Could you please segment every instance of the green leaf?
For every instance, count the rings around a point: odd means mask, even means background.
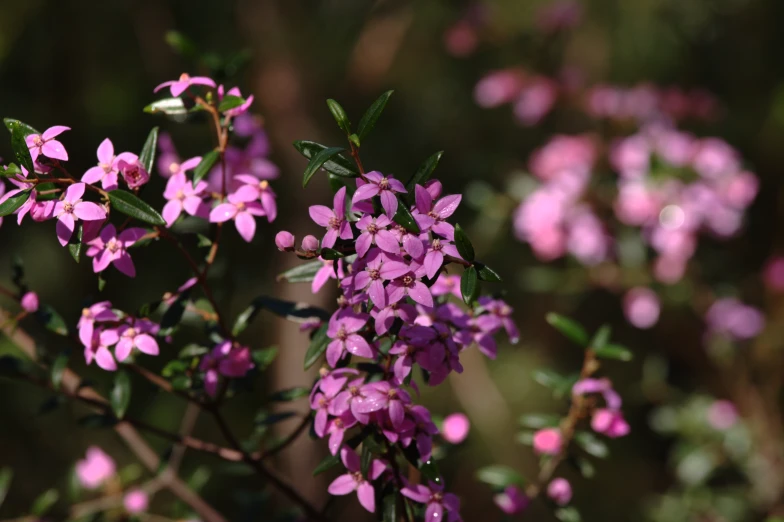
[[[40,132],[28,125],[20,121],[9,118],[4,118],[4,123],[11,135],[11,144],[16,161],[27,170],[29,176],[34,172],[34,164],[28,147],[25,139],[28,135],[35,134],[41,134]]]
[[[600,348],[594,348],[593,350],[596,357],[607,359],[612,359],[627,362],[633,360],[633,354],[631,350],[623,346],[615,344],[608,344]]]
[[[340,463],[340,459],[339,455],[327,455],[316,467],[311,475],[316,476],[332,468]]]
[[[358,125],[357,133],[360,140],[364,140],[375,126],[380,116],[394,91],[390,90],[384,93],[376,100],[372,104],[362,117]]]
[[[77,263],[79,263],[83,245],[82,241],[83,233],[83,224],[79,222],[76,232],[67,245],[69,252]]]
[[[322,168],[324,164],[346,149],[339,147],[330,147],[322,150],[311,158],[303,174],[303,187],[306,187],[312,177],[317,172],[318,168]]]
[[[594,466],[592,462],[585,458],[579,456],[569,460],[574,465],[584,478],[588,478],[589,479],[595,476],[596,471]]]
[[[392,493],[384,496],[382,501],[383,505],[383,522],[399,522],[400,518],[398,515],[397,510],[398,503],[397,500],[397,492]]]
[[[68,336],[68,328],[66,323],[64,320],[55,309],[48,305],[40,305],[35,317],[44,324],[46,328],[55,333],[62,336]]]
[[[593,338],[590,343],[590,348],[595,349],[600,349],[604,347],[609,341],[611,333],[611,329],[610,325],[605,324],[596,332]]]
[[[603,459],[609,456],[609,449],[605,442],[600,439],[593,433],[586,431],[579,431],[574,434],[574,439],[577,445],[583,449],[587,453],[595,457]]]
[[[51,367],[51,381],[54,389],[59,391],[62,381],[62,377],[69,360],[69,353],[63,352],[56,357]]]
[[[470,266],[465,269],[461,279],[461,292],[464,302],[469,305],[475,300],[478,288],[476,267]]]
[[[0,177],[12,177],[18,174],[22,174],[22,170],[14,163],[11,163],[5,166],[1,166],[0,171]]]
[[[525,486],[525,481],[520,473],[510,467],[502,465],[493,465],[476,470],[476,478],[480,481],[495,487],[504,488],[510,485]]]
[[[278,352],[278,348],[273,346],[259,350],[253,351],[252,356],[253,360],[257,367],[259,371],[263,371],[270,366],[277,356]]]
[[[282,402],[286,402],[296,400],[308,396],[311,390],[309,388],[301,387],[295,387],[290,389],[280,390],[269,397],[269,401]]]
[[[569,339],[582,346],[587,346],[589,342],[588,334],[580,324],[573,320],[555,313],[548,313],[546,317],[547,322]]]
[[[307,304],[281,300],[265,296],[259,296],[253,300],[248,308],[240,314],[235,322],[232,333],[235,337],[245,330],[249,323],[263,308],[275,314],[288,320],[301,323],[308,322],[314,319],[318,319],[324,321],[328,321],[331,315],[326,311],[320,308],[311,306]]]
[[[131,395],[131,382],[127,373],[121,371],[116,374],[114,381],[114,385],[110,395],[110,403],[115,414],[118,419],[122,419],[124,416],[130,403]]]
[[[455,230],[454,235],[455,245],[461,257],[468,262],[473,262],[475,258],[475,254],[473,246],[470,240],[467,236],[462,228],[459,224],[455,224]]]
[[[393,221],[400,225],[410,232],[416,234],[420,234],[420,229],[410,210],[404,201],[399,201],[396,213],[393,219]]]
[[[304,369],[306,370],[315,364],[326,350],[330,340],[326,333],[327,331],[328,325],[324,324],[314,334],[305,356]]]
[[[28,189],[6,199],[3,203],[0,203],[0,217],[8,216],[18,209],[29,199],[31,191]]]
[[[167,224],[163,218],[155,209],[132,193],[124,190],[117,189],[108,193],[110,202],[113,209],[141,221],[160,226]]]
[[[334,249],[330,248],[322,248],[320,252],[321,257],[325,260],[332,260],[332,261],[340,259],[346,257],[343,253]]]
[[[13,470],[9,467],[5,467],[0,470],[0,505],[1,507],[5,499],[10,488],[10,484],[13,477]]]
[[[350,142],[356,146],[358,149],[361,145],[361,143],[358,134],[350,134],[348,138]]]
[[[579,372],[568,376],[562,375],[552,370],[544,368],[538,368],[532,372],[533,379],[538,383],[552,390],[555,397],[560,398],[570,393],[573,386],[580,378]]]
[[[305,282],[312,282],[316,274],[325,264],[320,260],[315,260],[297,266],[278,275],[276,279],[278,281],[285,281],[290,283]]]
[[[324,163],[320,166],[329,173],[342,177],[355,178],[360,175],[355,164],[350,160],[340,155],[336,155]],[[307,159],[311,159],[322,151],[327,149],[326,146],[310,141],[301,140],[293,142],[293,146]]]
[[[417,184],[422,185],[429,180],[443,155],[444,151],[439,151],[431,156],[423,163],[405,185],[408,192],[407,196],[411,204],[415,201],[415,187]]]
[[[31,513],[36,516],[40,517],[44,515],[52,508],[59,498],[59,493],[56,489],[52,488],[39,495],[35,500],[31,508]]]
[[[557,427],[560,423],[561,420],[559,416],[552,414],[532,413],[534,414],[525,414],[520,417],[519,421],[521,425],[528,428],[539,429],[547,427]]]
[[[562,522],[581,522],[581,517],[577,509],[572,506],[560,508],[555,511],[555,516]]]
[[[45,182],[43,183],[38,183],[36,186],[36,201],[46,201],[55,200],[59,199],[61,191],[55,183],[51,182]]]
[[[247,101],[243,98],[238,96],[230,95],[225,95],[221,101],[218,106],[218,111],[223,112],[239,107]]]
[[[142,150],[139,156],[139,160],[146,172],[151,174],[157,148],[157,144],[159,131],[159,127],[154,127],[150,132],[146,140]]]
[[[339,127],[343,130],[348,134],[351,134],[351,129],[350,122],[346,113],[342,106],[338,102],[333,99],[327,99],[327,103],[328,107]]]
[[[196,184],[204,178],[210,171],[220,157],[220,154],[218,150],[212,150],[203,156],[201,162],[196,167],[193,172],[194,179],[193,183]]]
[[[197,234],[197,246],[201,248],[207,247],[211,247],[213,243],[212,240],[202,234]]]
[[[183,115],[189,112],[185,105],[184,101],[178,97],[171,97],[158,100],[144,107],[143,111],[150,114],[161,113],[165,114],[169,116]]]
[[[502,280],[499,274],[489,267],[483,263],[475,262],[474,265],[476,267],[479,279],[483,281],[490,282],[501,282]]]

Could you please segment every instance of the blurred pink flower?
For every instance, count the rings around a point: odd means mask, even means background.
[[[467,416],[461,413],[455,413],[449,415],[444,419],[441,434],[446,441],[452,444],[459,444],[467,438],[470,430],[470,422]]]
[[[738,419],[738,414],[737,410],[732,402],[725,400],[716,400],[709,406],[707,413],[707,419],[709,424],[715,429],[721,431],[728,429],[734,425]]]
[[[562,444],[562,438],[560,430],[556,428],[545,428],[539,430],[534,434],[533,443],[534,451],[539,454],[554,455],[560,452]]]
[[[115,474],[116,469],[114,461],[102,450],[96,446],[91,446],[87,450],[85,459],[78,461],[76,465],[76,471],[77,477],[81,485],[88,489],[94,489],[98,487]]]
[[[660,311],[660,303],[658,297],[655,292],[647,288],[641,287],[637,287],[628,291],[624,297],[623,302],[624,313],[627,319],[630,323],[638,328],[645,329],[650,328],[658,322]]]
[[[557,504],[562,506],[568,504],[572,497],[572,489],[570,483],[564,478],[559,477],[552,480],[548,486],[547,491],[547,495]]]
[[[131,514],[137,514],[147,510],[149,503],[149,497],[147,493],[139,489],[130,489],[125,495],[123,501],[124,506],[127,512]]]
[[[526,509],[530,503],[530,498],[524,494],[522,490],[517,485],[511,485],[506,487],[502,493],[496,494],[493,498],[496,505],[505,513],[509,515],[514,515],[520,513]]]

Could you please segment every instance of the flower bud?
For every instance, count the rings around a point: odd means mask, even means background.
[[[54,199],[49,201],[36,201],[30,210],[30,215],[33,220],[37,222],[42,222],[52,218],[55,204]]]
[[[39,306],[39,298],[35,292],[28,292],[23,295],[20,301],[21,306],[25,312],[30,313],[34,313],[38,310]]]
[[[562,506],[567,504],[571,500],[572,494],[572,490],[569,482],[563,478],[556,478],[551,481],[547,489],[548,496],[557,504]]]
[[[149,181],[150,177],[149,173],[144,168],[141,163],[137,160],[130,163],[123,160],[119,160],[118,167],[129,188],[133,189],[141,186],[145,184]]]
[[[302,250],[309,252],[313,252],[317,251],[319,247],[319,243],[317,237],[310,235],[308,235],[303,238],[301,245]]]
[[[133,489],[128,491],[124,497],[123,502],[126,511],[131,514],[135,514],[146,511],[149,503],[149,498],[147,493],[139,489]]]
[[[637,287],[632,289],[625,295],[623,303],[624,313],[628,321],[637,328],[646,329],[655,325],[659,318],[660,310],[660,305],[658,297],[655,292],[647,288],[641,287]]]
[[[623,417],[620,411],[605,409],[597,409],[594,413],[591,422],[592,429],[598,433],[603,434],[611,438],[621,437],[626,435],[630,432],[630,427]]]
[[[275,239],[275,243],[277,247],[280,251],[284,251],[288,252],[294,250],[295,240],[295,236],[287,231],[281,231],[277,233]]]
[[[494,496],[494,502],[503,512],[509,515],[512,515],[520,513],[526,509],[530,502],[530,499],[521,490],[518,486],[510,485],[505,488],[503,492]]]
[[[554,455],[560,452],[562,444],[562,437],[560,431],[556,428],[546,428],[537,431],[534,435],[533,442],[534,451],[540,454]]]
[[[456,413],[447,416],[444,420],[441,434],[446,441],[452,444],[458,444],[464,441],[468,435],[470,428],[470,422],[466,415],[460,413]]]

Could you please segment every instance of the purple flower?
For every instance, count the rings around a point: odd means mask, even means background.
[[[383,265],[388,259],[386,255],[378,249],[374,249],[367,259],[367,263],[364,270],[358,272],[352,277],[353,289],[356,291],[366,290],[375,307],[382,308],[387,306],[387,297],[383,283],[384,278],[381,269]]]
[[[269,185],[269,181],[245,174],[234,176],[234,179],[245,184],[238,190],[246,190],[253,194],[255,199],[259,200],[269,222],[274,221],[277,215],[277,211],[276,196]]]
[[[147,183],[151,177],[139,160],[136,158],[129,161],[122,159],[118,160],[117,166],[122,176],[129,188],[134,189],[138,188]]]
[[[215,81],[207,77],[191,77],[186,73],[182,73],[178,80],[174,81],[166,81],[156,87],[153,92],[157,92],[165,87],[169,87],[172,96],[177,97],[187,90],[190,85],[202,85],[214,88],[216,87]]]
[[[332,401],[343,389],[349,378],[343,375],[347,372],[335,371],[321,378],[313,389],[310,399],[311,409],[317,411],[314,422],[314,431],[320,437],[325,436],[328,419],[328,412]]]
[[[369,483],[379,478],[386,469],[386,465],[381,461],[377,459],[372,460],[368,472],[368,481],[362,476],[359,456],[350,448],[344,447],[340,451],[342,461],[346,468],[348,473],[338,476],[328,487],[328,492],[333,495],[346,495],[356,491],[360,504],[368,511],[372,513],[375,512],[375,492],[373,486]]]
[[[624,313],[628,321],[637,328],[646,329],[650,328],[655,325],[659,318],[660,310],[660,305],[658,297],[654,291],[644,287],[635,287],[628,291],[623,300],[623,307]]]
[[[111,191],[118,188],[118,174],[120,169],[119,165],[120,161],[130,164],[135,162],[139,159],[136,155],[129,152],[123,152],[115,157],[113,144],[109,138],[102,141],[97,150],[97,156],[99,163],[95,166],[87,170],[81,179],[82,182],[92,184],[100,181],[104,190]]]
[[[526,509],[530,503],[530,498],[524,494],[522,490],[517,485],[510,485],[505,488],[503,492],[498,494],[493,497],[495,503],[505,514],[512,515],[520,513]]]
[[[312,282],[311,287],[312,293],[318,293],[320,290],[329,279],[342,278],[343,276],[343,260],[337,260],[338,263],[337,276],[334,265],[335,261],[331,260],[325,260],[319,256],[319,260],[322,261],[323,265],[316,273]],[[305,236],[309,238],[314,236]],[[305,242],[303,238],[303,247]]]
[[[222,376],[232,378],[237,378],[244,377],[254,366],[249,348],[228,341],[224,341],[213,348],[212,351],[204,356],[200,364],[199,369],[205,373],[204,380],[205,391],[211,396],[217,395],[219,377]]]
[[[310,207],[309,212],[311,219],[317,224],[327,228],[327,232],[322,240],[321,244],[323,248],[333,248],[338,237],[345,240],[351,240],[353,236],[350,225],[345,218],[345,201],[346,187],[343,187],[335,193],[333,201],[333,210],[323,205],[314,205]]]
[[[433,307],[433,300],[430,291],[426,285],[419,280],[413,271],[409,271],[408,273],[390,282],[387,288],[389,304],[395,303],[407,296],[416,302],[428,307]]]
[[[439,272],[444,260],[444,253],[458,259],[462,259],[454,245],[448,241],[435,238],[430,245],[427,250],[424,261],[424,266],[426,270],[426,274],[429,279],[433,279]]]
[[[136,274],[134,263],[126,250],[144,236],[146,231],[140,228],[130,228],[125,230],[118,235],[115,226],[110,224],[101,230],[100,235],[87,243],[88,247],[86,255],[93,258],[93,269],[95,273],[103,271],[112,263],[123,274],[134,278]]]
[[[459,499],[456,495],[449,493],[443,493],[444,487],[440,485],[430,482],[428,487],[422,484],[404,487],[401,491],[401,494],[412,500],[419,503],[426,504],[424,522],[439,522],[443,520],[444,510],[448,511],[446,521],[452,522],[460,520],[459,510],[461,505]]]
[[[117,365],[114,357],[109,350],[109,347],[116,343],[118,339],[118,335],[114,329],[108,329],[103,331],[94,330],[90,343],[86,344],[84,352],[85,360],[88,365],[95,361],[98,366],[107,371],[117,371]]]
[[[260,203],[253,201],[256,199],[246,192],[236,192],[228,195],[227,202],[222,203],[212,209],[209,215],[209,222],[220,223],[234,219],[236,229],[242,238],[247,242],[251,242],[255,234],[256,227],[255,216],[261,216],[266,215]]]
[[[357,424],[357,420],[349,409],[341,415],[330,420],[326,427],[326,432],[329,436],[328,446],[332,455],[336,455],[342,444],[346,431]]]
[[[375,196],[380,196],[382,206],[388,218],[393,219],[397,211],[398,203],[395,193],[406,193],[407,191],[402,183],[398,180],[390,176],[386,177],[377,171],[373,171],[364,175],[367,182],[361,185],[362,180],[357,180],[358,187],[352,198],[352,204],[370,199]]]
[[[167,223],[167,227],[171,227],[179,217],[183,210],[192,216],[206,217],[209,214],[208,209],[202,198],[207,188],[207,183],[203,181],[198,182],[195,187],[187,178],[185,174],[181,172],[171,176],[167,182],[166,188],[163,195],[168,201],[164,207],[162,214]]]
[[[421,228],[431,230],[435,233],[450,240],[454,240],[454,226],[445,221],[452,215],[460,204],[462,197],[461,195],[449,195],[439,199],[434,205],[434,196],[423,186],[417,185],[415,189],[416,204],[415,217]]]
[[[53,126],[46,130],[41,135],[31,134],[25,137],[25,141],[30,151],[33,162],[37,162],[39,154],[52,159],[66,161],[68,160],[68,155],[63,144],[54,138],[63,132],[71,130],[68,126]]]
[[[76,183],[68,187],[65,192],[63,199],[56,203],[53,212],[53,216],[57,218],[58,222],[56,228],[57,237],[62,246],[66,245],[72,236],[76,225],[76,218],[87,221],[102,220],[106,218],[106,212],[103,207],[95,203],[82,201],[85,189],[85,183]]]
[[[20,300],[20,304],[23,310],[28,313],[35,313],[39,308],[39,300],[38,295],[34,292],[26,292]]]
[[[154,356],[159,355],[159,347],[157,341],[150,333],[154,333],[158,326],[146,319],[135,320],[133,325],[123,325],[118,328],[117,332],[119,339],[115,347],[115,357],[119,362],[123,362],[131,353],[134,348],[143,353]]]
[[[95,322],[108,322],[120,320],[119,318],[111,308],[111,303],[108,301],[102,301],[82,310],[81,316],[77,324],[79,338],[83,345],[88,346],[92,343]]]
[[[387,410],[390,419],[394,428],[399,429],[405,417],[405,407],[412,402],[410,396],[406,391],[391,384],[387,381],[381,381],[367,384],[362,388],[363,396],[357,405],[357,411],[361,413],[370,413],[382,410]]]
[[[552,480],[548,486],[547,491],[547,495],[557,504],[562,506],[568,504],[572,496],[572,489],[570,483],[565,479],[560,477]]]
[[[364,257],[372,245],[376,245],[382,250],[390,254],[399,255],[400,251],[400,247],[397,239],[393,233],[385,228],[393,222],[385,215],[375,218],[370,215],[365,215],[356,224],[357,228],[362,231],[356,241],[356,249],[358,257]]]
[[[255,97],[251,94],[241,105],[224,111],[224,114],[231,117],[236,117],[247,112]],[[225,93],[228,95],[242,97],[240,89],[237,87],[233,87]],[[224,85],[219,85],[217,90],[218,92],[218,97],[222,102],[224,95]]]
[[[356,333],[360,330],[367,324],[368,316],[364,314],[355,314],[352,312],[339,312],[330,319],[327,334],[333,341],[329,343],[326,351],[327,361],[330,366],[335,367],[346,351],[355,355],[368,358],[374,357],[374,352],[364,337]]]
[[[594,413],[591,422],[591,426],[594,431],[612,438],[616,438],[624,436],[630,432],[630,428],[620,411],[612,409],[597,409]]]

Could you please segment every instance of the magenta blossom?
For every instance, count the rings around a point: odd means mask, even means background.
[[[619,410],[607,409],[599,409],[594,412],[591,422],[592,429],[598,433],[603,434],[611,438],[616,438],[625,436],[630,432],[630,428]]]
[[[334,265],[335,261],[331,260],[325,260],[319,256],[319,260],[322,261],[323,265],[316,273],[311,284],[311,290],[314,294],[319,292],[322,287],[330,280],[328,279],[343,278],[343,264],[342,260],[337,260],[338,264],[337,277]],[[304,245],[304,239],[303,241],[303,247]]]
[[[137,158],[128,160],[124,159],[118,159],[117,166],[122,176],[129,188],[134,189],[138,188],[147,183],[151,177],[139,160]]]
[[[35,313],[39,308],[39,300],[38,295],[34,292],[26,292],[20,300],[20,304],[23,310],[28,313]]]
[[[103,272],[111,263],[121,272],[130,277],[135,277],[136,273],[134,264],[127,249],[134,244],[145,235],[146,231],[140,228],[129,228],[118,234],[114,225],[110,224],[101,230],[99,237],[88,242],[87,257],[93,257],[93,269],[95,273]]]
[[[76,225],[76,219],[88,221],[102,220],[106,218],[106,212],[103,207],[95,203],[82,201],[85,189],[85,183],[77,183],[68,187],[65,192],[63,199],[56,203],[53,212],[53,216],[57,218],[58,222],[56,228],[57,237],[62,246],[66,245],[72,236]]]
[[[333,210],[323,205],[314,205],[310,207],[309,212],[311,218],[317,224],[328,229],[321,243],[323,248],[333,248],[338,237],[345,240],[349,240],[353,238],[351,228],[345,217],[345,201],[346,187],[343,187],[337,191],[333,199]]]
[[[254,367],[249,348],[227,341],[225,341],[214,347],[212,351],[204,356],[200,364],[199,369],[205,373],[204,380],[205,391],[211,396],[217,395],[219,377],[222,376],[232,378],[238,378],[243,377]]]
[[[496,505],[505,513],[509,515],[512,515],[520,513],[526,509],[530,503],[530,498],[524,494],[522,490],[517,485],[511,485],[506,487],[502,493],[495,495],[493,499]]]
[[[368,320],[368,316],[364,314],[355,314],[352,312],[337,312],[330,320],[327,334],[333,341],[329,343],[326,353],[327,357],[327,361],[330,366],[334,367],[343,356],[346,351],[355,355],[368,358],[374,357],[374,352],[364,337],[356,333],[366,325]]]
[[[115,357],[119,362],[123,362],[131,353],[134,348],[143,353],[154,356],[159,355],[159,347],[157,342],[151,334],[158,330],[157,325],[145,319],[134,320],[133,325],[121,325],[116,333],[120,336],[115,348]]]
[[[562,506],[568,504],[572,496],[572,489],[570,483],[565,479],[560,477],[552,480],[548,486],[547,491],[547,495],[557,504]]]
[[[68,160],[68,155],[63,144],[53,138],[64,132],[71,129],[65,126],[53,126],[46,130],[41,135],[31,134],[25,137],[25,141],[30,151],[33,162],[37,162],[38,156],[42,155],[51,159],[66,161]]]
[[[545,428],[539,430],[534,434],[533,441],[533,445],[535,452],[539,454],[552,455],[558,454],[560,452],[562,445],[562,436],[560,431],[556,428]]]
[[[382,206],[388,218],[393,219],[396,213],[398,206],[398,200],[394,193],[407,193],[407,191],[402,183],[398,180],[390,176],[386,177],[376,170],[368,173],[364,176],[368,183],[360,184],[361,180],[357,180],[358,187],[352,198],[352,204],[370,199],[375,196],[380,196]]]
[[[373,487],[370,483],[380,477],[387,467],[381,460],[375,459],[372,460],[368,470],[368,479],[362,476],[359,456],[354,451],[347,447],[345,447],[340,450],[341,459],[346,468],[348,473],[338,476],[328,487],[328,492],[333,495],[346,495],[356,491],[359,502],[366,510],[372,513],[375,512],[375,492]]]
[[[462,195],[449,195],[439,199],[434,205],[434,196],[423,186],[417,185],[415,189],[416,203],[415,217],[421,228],[432,230],[435,233],[450,240],[454,240],[454,226],[447,222],[446,219],[451,217],[461,202]]]
[[[422,484],[416,485],[409,485],[401,490],[401,494],[412,500],[426,505],[424,520],[426,522],[439,522],[443,520],[450,522],[455,522],[460,520],[459,510],[461,505],[459,499],[456,495],[449,493],[443,493],[444,487],[445,486],[430,482],[428,487]],[[447,513],[447,518],[443,517],[445,509]]]
[[[433,279],[439,272],[444,261],[444,254],[448,255],[458,259],[462,259],[454,245],[448,241],[435,238],[430,245],[427,250],[424,261],[424,266],[426,270],[426,274],[429,279]]]
[[[92,342],[95,323],[117,321],[119,318],[112,309],[110,301],[102,301],[82,310],[81,316],[77,324],[79,338],[83,345],[89,346]]]
[[[112,329],[108,329],[103,331],[94,330],[90,343],[86,344],[84,354],[86,363],[89,365],[95,360],[96,364],[102,369],[108,371],[117,371],[117,365],[114,357],[108,348],[116,343],[118,339],[117,331]]]
[[[118,188],[118,174],[120,170],[119,164],[121,160],[128,164],[136,162],[138,158],[135,154],[128,152],[123,152],[115,157],[113,144],[109,138],[102,141],[97,150],[97,156],[99,163],[95,166],[87,170],[82,177],[81,181],[86,183],[93,184],[100,181],[103,189],[109,191],[114,190]]]
[[[257,178],[247,174],[241,174],[234,177],[234,179],[244,184],[239,190],[251,191],[254,200],[259,200],[269,222],[275,221],[277,214],[277,208],[276,197],[267,180]]]
[[[76,464],[76,474],[80,484],[87,489],[94,489],[98,487],[114,475],[116,471],[116,467],[113,459],[97,446],[91,446],[87,450],[85,459],[79,460]]]
[[[123,505],[128,513],[133,514],[141,513],[147,510],[149,503],[149,495],[141,489],[130,489],[125,495],[123,499]]]
[[[247,112],[255,97],[251,94],[241,105],[224,111],[224,114],[231,117],[236,117]],[[226,92],[227,95],[242,97],[240,89],[237,87],[233,87]],[[219,85],[217,90],[218,92],[218,97],[222,102],[224,95],[224,85]]]
[[[385,228],[393,222],[385,215],[375,218],[370,215],[364,215],[356,224],[357,228],[362,231],[356,241],[356,249],[358,257],[364,257],[372,245],[376,245],[385,252],[396,255],[400,254],[400,247],[397,239],[393,233]]]
[[[182,73],[178,80],[174,81],[166,81],[156,87],[153,92],[157,92],[165,87],[169,87],[172,96],[177,97],[187,90],[192,85],[201,85],[215,88],[216,86],[215,82],[211,79],[207,77],[199,77],[201,76],[191,77],[186,73]]]
[[[408,273],[390,282],[387,288],[389,303],[395,303],[408,296],[416,302],[422,305],[429,307],[433,307],[433,301],[431,293],[427,286],[418,279],[414,272],[408,272]]]
[[[265,213],[261,204],[257,202],[247,192],[236,192],[228,195],[227,202],[222,203],[212,209],[209,215],[209,222],[219,223],[234,220],[235,226],[241,237],[247,242],[251,242],[255,234],[256,228],[255,216],[263,216]]]
[[[203,181],[198,182],[195,187],[187,178],[185,174],[180,172],[171,176],[167,182],[166,188],[163,195],[168,201],[163,209],[162,216],[166,221],[167,227],[171,227],[179,217],[183,210],[191,216],[195,216],[206,217],[208,208],[205,204],[202,198],[207,188],[207,183]]]
[[[470,430],[470,422],[467,416],[461,413],[455,413],[447,416],[444,420],[441,432],[443,439],[452,444],[459,444],[466,439]]]
[[[357,411],[361,413],[370,413],[381,410],[388,410],[389,417],[393,426],[396,430],[400,428],[405,417],[405,413],[406,405],[411,403],[410,395],[405,390],[394,386],[387,381],[380,381],[365,385],[362,390],[364,396],[357,406]]]

